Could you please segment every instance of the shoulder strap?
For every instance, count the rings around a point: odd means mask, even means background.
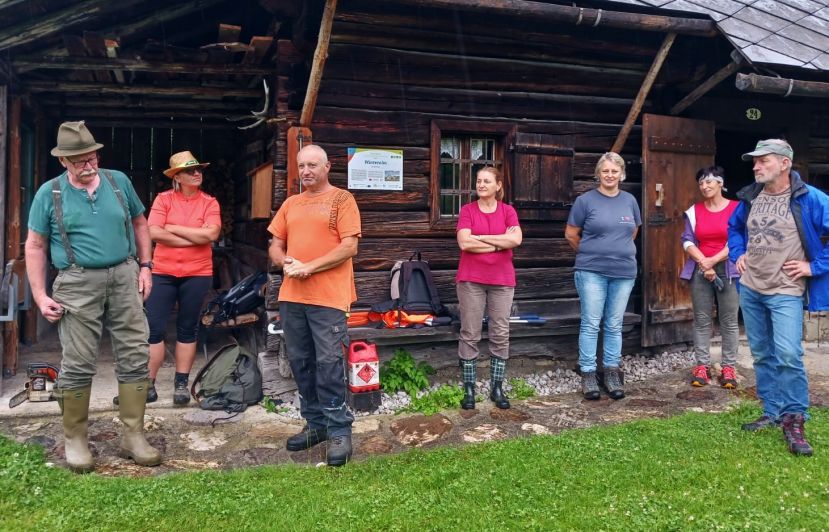
[[[124,211],[125,217],[125,231],[129,244],[129,248],[128,253],[133,256],[137,255],[137,251],[134,245],[133,237],[133,233],[130,227],[131,216],[126,202],[122,192],[118,187],[114,179],[107,170],[103,170],[104,175],[114,191],[116,196]]]
[[[69,263],[71,265],[76,265],[76,259],[73,251],[65,228],[62,204],[62,194],[60,188],[59,176],[51,180],[51,188],[54,207],[56,220],[64,249]]]

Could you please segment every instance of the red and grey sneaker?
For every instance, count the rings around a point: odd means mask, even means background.
[[[734,389],[737,387],[737,383],[735,371],[732,366],[723,366],[720,377],[720,383],[723,388],[730,389]]]
[[[708,366],[703,365],[698,365],[694,367],[694,368],[692,373],[693,377],[691,381],[691,386],[701,387],[709,384],[710,380],[710,375]]]

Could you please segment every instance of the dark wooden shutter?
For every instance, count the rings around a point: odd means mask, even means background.
[[[572,136],[516,132],[511,149],[513,155],[512,192],[512,204],[516,209],[521,220],[549,220],[558,218],[556,211],[568,209],[572,201],[573,187],[573,166],[574,154]]]

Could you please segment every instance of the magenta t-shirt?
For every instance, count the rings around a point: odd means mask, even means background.
[[[488,253],[470,253],[462,250],[456,280],[458,282],[466,281],[490,285],[515,286],[516,282],[512,248]],[[463,206],[460,212],[456,230],[467,229],[471,230],[472,235],[496,235],[505,233],[508,227],[519,226],[517,214],[513,207],[498,201],[496,209],[493,213],[484,213],[480,209],[476,200]]]

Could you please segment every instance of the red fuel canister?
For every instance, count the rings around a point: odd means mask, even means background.
[[[379,368],[379,359],[377,354],[376,345],[363,341],[351,341],[348,356],[348,362],[349,388],[351,392],[366,392],[380,389]]]

